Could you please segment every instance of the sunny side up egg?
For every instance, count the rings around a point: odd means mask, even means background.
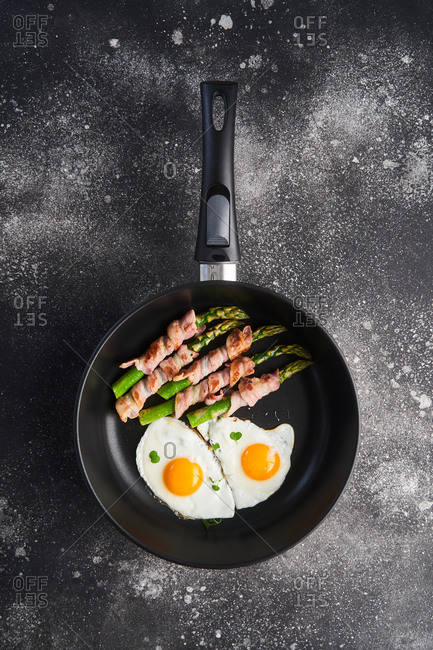
[[[158,420],[149,425],[138,445],[136,455],[137,468],[141,476],[158,499],[166,504],[175,512],[185,518],[208,519],[230,518],[234,516],[234,502],[233,495],[223,475],[220,463],[205,441],[193,430],[181,421],[167,417]]]
[[[229,485],[233,493],[235,504],[238,509],[251,507],[265,500],[280,488],[290,468],[292,450],[294,443],[294,430],[289,424],[282,424],[272,430],[267,430],[259,427],[250,421],[228,416],[211,421],[208,426],[199,427],[200,432],[213,446],[222,466]]]

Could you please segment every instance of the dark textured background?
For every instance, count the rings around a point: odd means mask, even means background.
[[[2,269],[2,419],[1,524],[2,648],[171,648],[386,649],[433,649],[431,536],[433,493],[431,482],[432,396],[432,125],[431,2],[325,2],[254,0],[247,2],[165,2],[2,3],[1,163]],[[102,515],[81,479],[72,442],[72,419],[76,389],[86,360],[104,333],[125,311],[158,292],[198,277],[193,258],[199,199],[201,155],[199,81],[214,77],[239,81],[235,156],[236,192],[242,259],[239,278],[305,301],[337,339],[353,371],[359,393],[363,427],[359,454],[352,479],[332,513],[311,536],[288,553],[258,566],[220,572],[178,567],[145,553],[122,536]],[[13,15],[48,15],[47,47],[18,47]],[[17,605],[16,576],[47,576],[47,606]],[[306,45],[306,30],[298,30],[304,47],[296,47],[294,17],[327,15],[325,31],[328,46]],[[31,295],[44,304],[26,307]]]

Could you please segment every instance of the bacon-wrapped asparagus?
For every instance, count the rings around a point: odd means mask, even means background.
[[[313,361],[305,359],[290,363],[283,368],[272,373],[266,373],[259,377],[244,377],[239,383],[239,389],[231,395],[209,406],[202,407],[186,415],[191,426],[196,427],[218,416],[223,415],[229,416],[242,406],[253,405],[261,398],[278,389],[283,382],[294,374],[311,365]]]
[[[214,307],[201,314],[195,316],[194,310],[190,310],[180,320],[174,321],[167,327],[167,335],[161,337],[152,343],[146,353],[137,359],[133,359],[121,365],[122,368],[133,366],[112,385],[116,399],[125,393],[146,374],[150,374],[159,364],[162,360],[181,345],[183,341],[194,336],[203,330],[204,325],[216,319],[233,320],[241,320],[249,317],[244,311],[234,306],[227,307]]]
[[[225,362],[232,358],[226,348],[227,342],[226,345],[213,351],[205,357],[194,362],[191,366],[181,373],[185,378],[169,382],[163,385],[157,392],[163,399],[168,399],[177,393],[183,390],[192,384],[198,383],[202,379],[208,374],[218,369]],[[286,327],[279,325],[271,325],[269,326],[262,326],[256,329],[252,334],[252,342],[251,344],[263,338],[273,336],[286,331]],[[217,365],[218,360],[221,362]]]
[[[141,424],[145,425],[156,420],[174,414],[178,418],[192,405],[199,402],[204,402],[211,405],[224,397],[217,392],[226,386],[233,387],[241,377],[252,374],[255,366],[273,357],[285,354],[294,354],[302,358],[311,359],[311,354],[304,348],[295,344],[288,345],[279,345],[260,353],[255,354],[252,358],[246,357],[239,357],[223,370],[213,373],[196,385],[191,385],[171,399],[158,405],[142,410],[139,415]]]
[[[122,394],[116,401],[116,409],[122,421],[126,422],[128,418],[132,419],[137,417],[145,402],[148,397],[156,392],[164,382],[170,381],[181,369],[184,366],[191,362],[197,356],[199,351],[217,337],[230,331],[239,324],[239,320],[225,320],[211,328],[193,341],[186,345],[182,344],[174,354],[163,360],[160,364],[150,375],[145,376],[141,372],[141,377],[126,394]]]

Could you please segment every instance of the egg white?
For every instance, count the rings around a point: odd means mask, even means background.
[[[206,429],[201,430],[203,434],[209,438],[209,442],[213,445],[219,445],[215,452],[220,462],[234,497],[236,508],[240,509],[250,507],[265,500],[280,488],[290,468],[291,462],[291,455],[294,444],[294,430],[287,422],[271,430],[267,430],[259,427],[250,421],[233,417],[213,419]],[[268,479],[261,481],[255,480],[247,476],[242,468],[241,459],[243,451],[251,445],[258,443],[269,445],[276,450],[280,458],[280,466],[275,475]],[[242,436],[237,442],[229,437],[232,432],[242,432]]]
[[[182,422],[173,418],[167,417],[151,423],[142,437],[138,445],[136,455],[136,462],[139,473],[156,497],[172,509],[175,513],[187,518],[203,519],[214,518],[228,518],[234,516],[234,502],[233,495],[225,478],[219,461],[200,435]],[[197,464],[201,467],[203,475],[203,481],[199,488],[192,494],[187,496],[178,496],[169,491],[163,482],[163,474],[165,466],[176,457],[184,457]],[[158,463],[152,463],[149,455],[151,451],[156,451],[160,459]],[[217,492],[212,487],[213,483],[220,488]]]

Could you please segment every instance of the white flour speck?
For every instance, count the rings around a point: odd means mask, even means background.
[[[274,0],[260,0],[261,2],[262,7],[266,10],[270,8],[274,4]]]
[[[419,408],[422,409],[426,409],[430,407],[432,402],[431,398],[426,395],[427,394],[422,394],[420,397]]]
[[[181,30],[179,29],[174,29],[173,33],[172,34],[172,40],[175,45],[182,45],[183,43],[183,34]]]
[[[218,24],[225,30],[232,29],[233,25],[233,21],[230,15],[223,14],[221,16]]]
[[[383,162],[383,167],[386,169],[394,169],[400,167],[400,163],[387,159],[386,158]]]
[[[109,38],[109,44],[112,48],[117,49],[120,47],[120,43],[119,39],[115,38],[111,38],[110,40]]]
[[[259,54],[255,55],[251,55],[248,60],[248,67],[254,69],[258,69],[262,67],[263,59],[262,61],[262,56]]]
[[[433,501],[423,501],[418,504],[418,506],[419,510],[423,512],[424,511],[430,509],[433,504]]]

